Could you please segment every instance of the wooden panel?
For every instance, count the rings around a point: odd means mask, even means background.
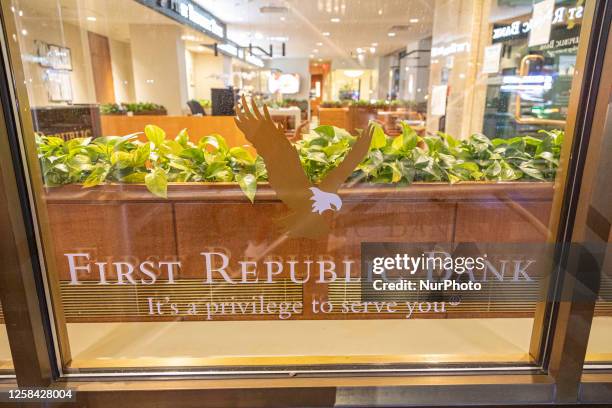
[[[319,273],[317,262],[335,258],[338,275],[343,277],[342,260],[354,260],[350,275],[359,275],[360,245],[362,241],[423,242],[482,241],[495,242],[525,242],[544,241],[542,227],[547,220],[552,192],[551,183],[469,183],[454,185],[421,183],[406,187],[387,187],[363,185],[340,189],[344,210],[333,219],[330,233],[321,240],[283,239],[276,222],[286,214],[285,208],[268,185],[260,184],[255,203],[251,204],[235,184],[190,183],[169,185],[168,200],[151,195],[143,185],[103,185],[88,190],[75,185],[48,189],[47,199],[61,280],[69,280],[65,252],[87,252],[97,260],[110,261],[119,259],[140,262],[151,256],[181,261],[180,281],[183,286],[166,285],[162,280],[153,285],[123,288],[119,285],[83,285],[62,290],[64,301],[70,304],[70,321],[109,320],[146,320],[146,294],[158,297],[170,293],[179,301],[195,297],[199,299],[227,289],[237,299],[249,299],[263,295],[276,299],[302,299],[305,313],[294,317],[303,319],[392,318],[400,316],[313,314],[310,305],[313,299],[341,302],[359,296],[358,288],[339,280],[332,284],[316,284]],[[254,285],[229,285],[218,282],[212,287],[205,285],[204,257],[200,253],[215,251],[230,255],[229,275],[236,280],[241,278],[239,260],[256,260],[259,283]],[[282,273],[274,276],[275,281],[290,278],[288,260],[297,260],[297,278],[304,278],[308,271],[303,261],[314,261],[308,283],[301,288],[265,287],[266,260],[284,261]],[[498,316],[510,314],[531,315],[532,299],[526,297],[520,309],[500,304],[466,304],[464,309],[454,311],[453,317]],[[97,298],[107,299],[114,312],[106,316]],[[267,315],[227,317],[219,319],[268,319]],[[78,298],[81,294],[90,307],[81,314]],[[434,318],[450,318],[452,313],[437,313]],[[219,280],[222,275],[214,274],[213,278]],[[109,280],[116,276],[109,273]]]
[[[458,203],[455,242],[540,242],[544,243],[547,239],[547,228],[551,207],[551,201],[539,201],[511,202],[516,205],[510,205],[502,202],[484,201],[485,202]]]
[[[204,136],[212,134],[219,134],[224,137],[230,147],[237,146],[241,146],[246,144],[250,145],[242,133],[237,127],[232,116],[178,116],[156,115],[139,115],[135,116],[115,115],[101,115],[102,135],[125,135],[138,132],[143,132],[146,125],[151,124],[156,125],[165,130],[168,137],[173,138],[183,129],[186,128],[192,141],[196,141]]]
[[[114,83],[113,79],[111,59],[108,38],[104,36],[88,31],[88,38],[91,60],[96,97],[96,100],[100,103],[104,103],[115,102]]]
[[[48,204],[48,211],[58,271],[61,280],[69,280],[70,278],[66,253],[89,253],[92,260],[112,262],[117,261],[130,261],[137,263],[147,260],[156,261],[176,261],[177,255],[171,204],[148,203],[144,204],[132,203],[112,203]],[[91,274],[79,273],[79,280],[98,280],[99,276],[95,268]],[[107,270],[108,279],[116,279],[116,272],[108,265]],[[136,271],[134,277],[141,276]]]
[[[350,130],[350,124],[348,118],[348,108],[319,108],[319,125],[330,125],[345,129]]]

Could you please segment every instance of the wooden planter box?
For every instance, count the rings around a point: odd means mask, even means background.
[[[377,119],[378,108],[372,107],[349,107],[349,113],[351,124],[351,133],[355,133],[357,129],[366,130],[368,127],[370,121]]]
[[[347,108],[328,108],[318,107],[319,115],[319,125],[329,125],[334,126],[345,129],[351,132],[350,126],[349,109]]]
[[[292,239],[278,241],[279,233],[275,221],[285,215],[284,205],[266,184],[260,185],[255,203],[251,205],[236,184],[174,184],[169,186],[167,199],[156,198],[142,185],[105,185],[87,189],[72,185],[47,189],[46,198],[57,272],[67,321],[148,320],[178,319],[171,316],[149,316],[148,297],[184,300],[196,297],[222,301],[232,297],[249,299],[261,295],[267,300],[299,301],[309,306],[313,299],[341,302],[350,297],[359,296],[359,285],[336,282],[332,284],[315,284],[314,280],[302,286],[289,281],[287,272],[276,276],[279,284],[229,284],[221,282],[206,286],[201,252],[222,252],[231,257],[231,278],[239,278],[238,261],[264,254],[270,259],[317,260],[335,258],[339,264],[343,258],[356,261],[352,274],[358,277],[361,242],[545,242],[553,191],[552,183],[517,182],[513,183],[420,184],[404,187],[362,185],[340,190],[344,209],[333,219],[330,235],[320,240]],[[99,285],[97,272],[79,273],[80,285],[71,285],[66,253],[88,253],[93,261],[106,262],[181,261],[181,270],[175,274],[176,284],[159,281],[152,285]],[[429,314],[414,317],[431,317],[530,316],[536,303],[519,293],[515,305],[500,309]],[[292,318],[312,319],[399,318],[399,314],[371,314],[349,315],[337,313],[312,315],[305,306],[303,314]],[[228,316],[216,316],[215,320],[275,319],[275,316]],[[116,274],[109,270],[108,281],[116,284]],[[258,274],[263,279],[266,271],[258,266]],[[200,315],[182,319],[205,320]]]
[[[369,122],[377,118],[378,109],[371,107],[353,107],[337,108],[319,108],[319,125],[331,125],[345,129],[354,135],[358,129],[367,129]]]

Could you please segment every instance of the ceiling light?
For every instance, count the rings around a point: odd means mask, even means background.
[[[26,29],[22,29],[21,32],[21,34],[25,36],[26,34],[27,36],[28,32]]]
[[[324,60],[321,58],[319,58],[318,61],[321,62]]]
[[[408,21],[411,23],[418,23],[419,21],[419,19],[417,18],[412,18]]]
[[[372,54],[376,52],[376,48],[374,47],[370,47],[370,53],[372,53]]]
[[[96,17],[92,16],[88,16],[86,19],[89,21],[95,22],[97,19]]]
[[[258,32],[256,33],[255,33],[254,37],[259,40],[263,39],[263,34],[262,34]]]
[[[317,42],[316,44],[317,46],[321,46],[324,44],[321,42]]]
[[[381,9],[378,10],[378,15],[382,15],[383,14],[383,10]]]
[[[334,17],[335,18],[331,18],[330,21],[333,23],[338,23],[340,22],[340,18]]]
[[[388,35],[390,37],[395,37],[396,35],[396,33],[394,32],[389,32]]]
[[[320,51],[317,49],[313,49],[313,53],[317,53]]]
[[[357,48],[356,50],[358,54],[359,53],[360,54],[364,52],[365,51],[361,48]]]
[[[314,56],[315,55],[311,54],[310,53],[309,58],[313,59],[311,58],[314,58]]]
[[[323,32],[322,35],[328,37],[331,35],[330,32]]]
[[[370,45],[373,47],[377,47],[379,44],[376,42],[375,42]]]
[[[286,17],[283,16],[281,17],[280,18],[281,21],[286,21]]]

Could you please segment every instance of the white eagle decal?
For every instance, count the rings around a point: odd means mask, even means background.
[[[312,205],[312,212],[317,212],[320,214],[327,210],[338,211],[342,208],[342,202],[340,197],[336,194],[323,191],[315,187],[311,187],[310,190],[313,194],[310,200],[315,201]]]

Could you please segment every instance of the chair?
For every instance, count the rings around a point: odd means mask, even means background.
[[[199,115],[204,116],[207,114],[206,113],[202,106],[198,101],[194,100],[191,100],[187,102],[187,103],[192,115]]]

